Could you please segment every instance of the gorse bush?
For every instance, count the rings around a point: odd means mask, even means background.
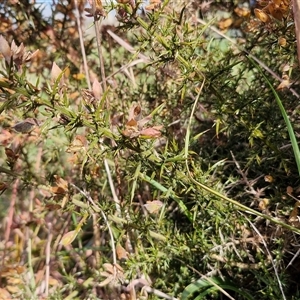
[[[51,17],[44,17],[44,7],[25,1],[11,2],[1,6],[0,44],[1,62],[0,77],[1,149],[0,162],[1,218],[1,290],[3,298],[30,299],[244,299],[299,299],[298,236],[300,232],[298,216],[299,172],[298,126],[299,72],[293,15],[288,1],[267,1],[256,7],[248,7],[245,3],[234,1],[226,3],[193,1],[179,4],[171,1],[150,1],[146,3],[131,1],[119,1],[105,5],[100,1],[58,1],[53,4]],[[119,24],[102,24],[111,10]],[[95,35],[86,33],[87,29],[95,29]]]

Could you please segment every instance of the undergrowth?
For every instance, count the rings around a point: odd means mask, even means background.
[[[298,277],[299,273],[298,243],[299,225],[299,151],[296,139],[299,135],[299,66],[297,62],[293,16],[287,1],[279,1],[282,16],[267,8],[249,8],[241,1],[231,1],[226,4],[184,0],[179,6],[171,1],[151,1],[147,4],[133,1],[122,1],[106,6],[97,0],[90,8],[82,1],[58,1],[53,4],[51,17],[44,16],[42,7],[23,0],[1,4],[0,51],[2,57],[0,73],[1,153],[0,157],[1,223],[1,262],[0,271],[2,299],[300,299]],[[111,9],[115,11],[118,25],[99,25]],[[95,34],[86,34],[88,27],[95,29]]]

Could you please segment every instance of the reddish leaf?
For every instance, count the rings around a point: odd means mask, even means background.
[[[12,149],[8,148],[5,148],[5,153],[7,157],[7,160],[10,162],[14,162],[18,159],[19,155],[15,153]]]
[[[157,138],[161,136],[161,132],[153,127],[149,127],[151,128],[147,128],[140,131],[140,136],[145,139],[148,139]]]

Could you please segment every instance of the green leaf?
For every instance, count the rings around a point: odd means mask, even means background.
[[[192,283],[185,288],[181,296],[181,300],[192,300],[190,299],[198,300],[202,299],[206,296],[219,291],[226,295],[227,294],[226,290],[230,290],[235,292],[239,295],[243,297],[243,299],[251,300],[254,299],[249,293],[234,285],[234,283],[227,281],[223,281],[222,279],[215,277],[211,277],[213,278],[201,279],[197,280],[196,282]],[[198,295],[193,295],[196,294]]]
[[[262,75],[266,81],[273,93],[275,97],[275,99],[283,117],[286,124],[289,135],[291,141],[294,154],[299,174],[300,176],[300,152],[296,137],[291,123],[284,107],[280,98],[278,94],[274,88],[271,83],[261,69],[254,61],[253,59],[248,56],[248,58],[251,62],[258,70]]]

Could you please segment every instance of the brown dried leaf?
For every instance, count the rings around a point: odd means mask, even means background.
[[[47,204],[44,206],[48,209],[47,210],[51,211],[55,211],[61,209],[61,206],[57,204],[53,204],[49,203],[51,204]]]
[[[69,199],[69,198],[66,194],[61,201],[61,208],[64,208],[67,203]]]
[[[85,11],[89,13],[88,17],[94,17],[98,19],[98,18],[102,16],[106,16],[106,13],[104,9],[103,8],[102,1],[100,0],[89,0],[90,6],[93,8],[89,9],[85,9]],[[93,10],[94,8],[94,12]]]
[[[283,76],[283,81],[280,83],[276,89],[277,90],[282,90],[290,86],[290,83],[288,75],[283,75],[282,78]]]
[[[293,209],[289,217],[289,221],[292,225],[296,227],[300,227],[300,223],[299,212],[300,202],[297,201],[295,204]]]
[[[285,47],[287,45],[287,41],[286,38],[282,37],[279,37],[278,39],[278,43],[281,47]]]
[[[103,92],[101,85],[97,79],[95,79],[93,83],[92,89],[94,97],[99,100],[100,99],[101,99]]]
[[[5,153],[8,161],[13,163],[14,162],[18,159],[19,155],[13,151],[13,150],[9,148],[5,148]]]
[[[251,13],[251,12],[248,8],[242,7],[236,7],[234,10],[235,13],[240,17],[249,17]]]
[[[9,277],[21,274],[25,272],[25,267],[20,265],[16,265],[18,266],[7,266],[2,269],[1,272],[2,277]]]
[[[8,300],[13,299],[11,295],[8,291],[9,290],[3,289],[5,288],[0,288],[0,300]]]
[[[51,73],[51,79],[53,83],[56,79],[57,81],[57,79],[62,72],[62,71],[54,61],[52,66]]]
[[[289,64],[285,64],[282,69],[282,72],[288,72],[290,70],[291,66]]]
[[[261,21],[265,23],[271,22],[269,21],[271,20],[269,16],[269,15],[265,13],[265,12],[261,10],[256,8],[257,9],[254,9],[255,16]]]
[[[276,19],[281,21],[284,15],[284,11],[276,4],[274,2],[270,2],[268,6],[268,9],[271,15]]]
[[[158,6],[155,4],[151,4],[146,6],[145,5],[145,10],[153,10],[157,8]]]
[[[128,258],[128,254],[126,250],[119,244],[116,245],[116,250],[117,258],[120,260],[127,260]]]
[[[34,58],[39,54],[39,49],[37,50],[36,51],[32,53],[29,51],[24,53],[23,57],[22,58],[22,63],[28,62]]]
[[[18,47],[15,43],[13,39],[11,46],[11,50],[13,53],[14,58],[18,58],[23,56],[25,49],[24,45],[22,42]]]
[[[68,191],[68,182],[63,179],[57,175],[54,175],[55,180],[56,178],[56,183],[58,187],[62,188],[63,190]]]
[[[73,152],[78,152],[86,148],[87,142],[86,138],[82,135],[77,135],[73,141],[72,141],[71,145],[67,148],[66,152],[70,153]]]
[[[293,188],[291,186],[287,186],[286,190],[287,194],[291,195],[293,192]]]
[[[114,268],[112,264],[108,263],[104,263],[103,266],[104,269],[111,274],[114,274]]]
[[[141,119],[142,113],[141,115],[142,111],[141,107],[138,103],[138,105],[133,105],[129,111],[129,114],[128,119],[130,120],[134,119],[132,120],[139,121]]]
[[[132,138],[137,137],[139,135],[138,128],[138,124],[136,120],[132,119],[128,121],[125,126],[125,130],[122,131],[122,134],[127,137]]]
[[[262,211],[266,210],[269,205],[270,201],[269,199],[265,198],[261,200],[260,201],[258,207],[261,211]]]
[[[15,65],[20,66],[23,62],[23,57],[25,54],[25,47],[23,43],[20,44],[20,46],[17,46],[13,40],[11,45],[11,49],[13,56],[13,61],[17,64]]]
[[[109,275],[111,276],[105,277],[107,278],[99,283],[99,287],[103,287],[107,285],[112,281],[114,280],[114,276],[113,275]]]
[[[106,271],[111,274],[114,274],[115,270],[114,267],[115,266],[109,263],[104,263],[103,266]],[[122,267],[118,264],[115,264],[116,271],[119,272],[124,273],[124,271]]]
[[[149,128],[144,129],[140,131],[140,137],[146,139],[152,139],[157,138],[161,136],[161,132],[153,127],[149,127]]]
[[[66,193],[65,189],[62,189],[64,188],[53,186],[55,187],[51,187],[51,192],[58,195],[62,195]]]
[[[226,18],[228,19],[224,19],[218,22],[218,27],[219,25],[220,30],[225,30],[231,26],[233,22],[233,19],[231,18]]]
[[[145,9],[147,10],[151,10],[156,9],[160,6],[161,2],[161,0],[150,0],[150,5],[146,6]]]
[[[9,133],[9,131],[2,128],[2,130],[0,134],[0,142],[3,146],[3,144],[7,144],[7,142],[11,139],[12,135],[10,131]]]
[[[275,180],[274,179],[271,175],[265,175],[264,178],[265,182],[267,182],[271,183]]]
[[[115,266],[118,272],[123,273],[124,273],[124,269],[117,263],[116,262]]]
[[[124,136],[126,136],[130,138],[134,138],[140,136],[143,138],[156,138],[160,136],[162,132],[158,131],[163,127],[161,126],[155,126],[148,128],[143,129],[146,123],[148,123],[152,118],[151,114],[144,118],[142,118],[142,109],[140,105],[135,105],[130,109],[129,116],[129,120],[126,124],[125,126],[125,130],[122,132]]]
[[[8,63],[10,63],[11,58],[12,54],[11,48],[10,47],[8,43],[5,38],[1,35],[0,36],[0,52],[3,56],[7,62]]]
[[[49,279],[49,285],[52,286],[56,286],[60,285],[60,282],[56,279],[50,276]]]
[[[152,116],[150,115],[138,121],[138,126],[139,130],[143,128],[147,122],[148,123],[152,118]]]
[[[8,186],[6,183],[2,182],[0,182],[0,192],[2,192],[6,190]]]
[[[21,291],[19,287],[17,286],[19,285],[14,285],[8,284],[6,287],[6,288],[8,291],[9,292],[12,294],[16,294],[20,292]]]

